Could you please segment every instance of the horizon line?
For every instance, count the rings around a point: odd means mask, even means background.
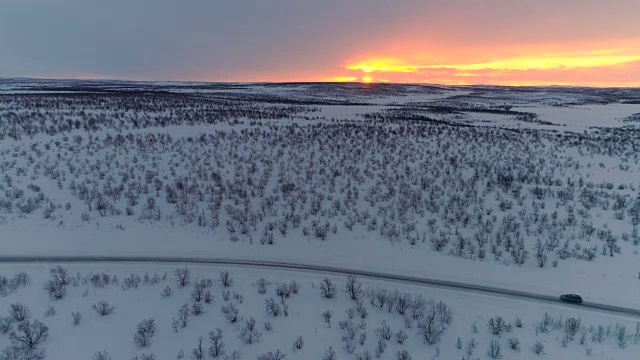
[[[390,85],[433,86],[456,87],[494,87],[517,88],[546,88],[550,87],[561,88],[582,88],[605,89],[640,89],[640,86],[589,86],[585,85],[553,84],[554,83],[535,85],[481,84],[452,84],[421,82],[410,82],[376,81],[369,82],[359,81],[328,81],[324,80],[306,81],[221,81],[199,80],[145,80],[121,78],[101,78],[103,77],[89,78],[59,77],[15,76],[0,76],[0,80],[25,80],[48,81],[80,81],[89,82],[93,81],[102,82],[157,83],[185,83],[208,84],[307,84],[314,83],[318,84],[322,83],[327,84],[349,84],[372,85],[379,85],[383,84]]]

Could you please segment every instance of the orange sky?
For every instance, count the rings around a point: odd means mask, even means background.
[[[507,85],[556,85],[640,87],[640,39],[587,43],[583,42],[546,44],[516,45],[508,47],[490,46],[441,49],[436,53],[428,53],[420,46],[405,45],[403,49],[362,55],[345,60],[339,75],[323,77],[324,81],[365,81],[420,82],[459,85],[484,84]]]

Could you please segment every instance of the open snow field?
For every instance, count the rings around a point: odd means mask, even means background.
[[[18,332],[19,320],[12,320],[12,307],[25,306],[30,315],[22,323],[34,324],[38,321],[46,324],[48,337],[35,348],[45,350],[50,359],[88,359],[104,349],[113,359],[129,359],[152,354],[158,359],[193,358],[199,337],[203,337],[204,358],[231,358],[235,350],[243,354],[241,358],[250,359],[279,350],[290,358],[308,359],[321,358],[330,346],[343,358],[366,358],[367,351],[373,359],[382,347],[379,358],[391,359],[464,358],[490,358],[489,350],[494,340],[501,348],[493,352],[506,358],[536,359],[540,356],[552,359],[565,358],[624,358],[636,352],[640,338],[635,321],[626,318],[557,306],[453,291],[358,279],[352,289],[358,300],[352,300],[346,288],[347,278],[273,270],[249,270],[235,267],[189,266],[190,277],[184,287],[176,279],[176,268],[168,266],[122,265],[65,265],[69,281],[62,299],[52,299],[43,288],[53,276],[48,273],[53,264],[19,266],[29,275],[30,283],[3,297],[2,324],[10,322],[8,331],[0,337],[0,344],[10,346],[10,331]],[[138,324],[152,318],[155,325],[148,345],[142,346],[134,340]],[[218,357],[211,356],[209,333],[221,329],[223,346]],[[326,278],[337,288],[334,298],[324,298],[320,285]],[[106,300],[112,313],[102,315],[92,306]],[[245,329],[251,318],[255,319],[255,335],[248,336]],[[232,284],[226,288],[219,274],[229,271]],[[10,277],[17,266],[3,265],[0,270]],[[531,349],[539,341],[544,352],[539,356]],[[303,340],[301,348],[296,349],[294,343],[300,335]],[[323,316],[327,310],[332,313],[328,323]],[[492,319],[499,322],[498,317],[503,321],[501,327],[491,323]],[[261,277],[265,285],[265,293],[260,293]],[[287,295],[293,283],[298,290]],[[74,313],[80,314],[78,323],[74,324]],[[386,323],[390,332],[380,333]],[[187,311],[181,315],[180,310],[185,304]]]
[[[374,84],[215,84],[0,80],[0,251],[4,255],[140,255],[207,256],[292,261],[440,278],[553,295],[576,293],[593,302],[640,309],[640,126],[634,119],[640,111],[640,91],[632,89],[462,87]],[[383,319],[399,331],[403,316],[379,313],[368,303],[368,344],[348,355],[337,322],[352,303],[343,292],[334,300],[322,299],[318,285],[323,275],[270,272],[253,269],[232,269],[238,291],[244,294],[241,316],[253,315],[261,327],[266,318],[264,300],[250,284],[260,277],[285,276],[303,284],[300,295],[291,299],[291,316],[272,320],[274,331],[265,333],[257,346],[247,346],[237,337],[243,325],[224,325],[218,286],[214,303],[184,331],[172,332],[170,322],[193,289],[175,289],[174,298],[161,299],[160,292],[165,285],[175,286],[172,268],[68,265],[72,274],[81,273],[78,286],[71,286],[66,299],[51,301],[43,289],[50,266],[2,265],[4,277],[25,270],[33,284],[0,298],[0,309],[8,309],[11,303],[24,302],[35,317],[50,327],[50,335],[40,347],[50,359],[88,359],[104,347],[114,359],[141,357],[143,353],[154,353],[157,359],[174,359],[182,348],[188,359],[199,335],[209,347],[207,332],[222,327],[228,356],[237,348],[246,360],[279,348],[290,358],[321,358],[330,345],[340,358],[353,358],[366,347],[375,357],[376,329]],[[469,359],[486,358],[491,339],[499,342],[504,358],[538,358],[530,346],[541,340],[546,358],[633,358],[638,351],[635,320],[510,299],[383,283],[375,286],[417,293],[449,304],[455,317],[437,344],[425,345],[414,326],[405,347],[390,344],[382,358],[394,358],[403,347],[415,358],[462,358],[467,341],[474,336],[479,344]],[[137,350],[131,338],[137,324],[151,315],[157,321],[158,335],[150,349]],[[169,273],[164,283],[122,291],[122,280],[131,273]],[[487,319],[499,315],[511,323],[518,313],[526,327],[501,336],[488,334]],[[97,271],[117,274],[121,284],[97,289],[81,282],[82,277]],[[579,334],[564,348],[565,319],[579,316],[588,341],[579,345]],[[554,332],[535,334],[535,325],[546,313],[564,319]],[[100,319],[89,308],[101,296],[117,305],[114,314]],[[81,308],[89,330],[74,338],[70,313]],[[598,324],[612,324],[605,341],[592,341]],[[192,268],[195,277],[216,277],[221,268]],[[323,328],[320,314],[330,308],[335,315],[331,330]],[[624,347],[615,340],[616,323],[625,324]],[[515,335],[523,342],[519,353],[509,349],[508,339]],[[304,337],[304,348],[293,353],[292,344],[299,333]],[[0,337],[1,346],[12,349],[8,334]],[[48,306],[56,307],[56,316],[42,317]],[[114,327],[122,328],[114,336],[99,336]],[[464,343],[462,351],[454,346],[459,335]],[[480,332],[470,333],[475,318]],[[342,290],[345,279],[334,278]]]

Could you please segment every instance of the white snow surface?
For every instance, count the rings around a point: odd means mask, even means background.
[[[115,225],[83,226],[73,229],[61,229],[54,226],[33,227],[18,223],[3,225],[3,235],[9,240],[3,248],[3,255],[34,255],[51,256],[56,255],[119,256],[159,256],[204,257],[269,260],[324,265],[331,265],[361,270],[374,270],[380,272],[443,279],[538,293],[552,296],[567,293],[579,293],[587,301],[633,308],[637,308],[640,295],[640,285],[638,279],[639,256],[633,253],[627,261],[603,256],[585,266],[584,261],[570,260],[561,262],[558,268],[548,267],[542,269],[532,266],[522,267],[472,261],[446,256],[406,244],[390,246],[387,240],[371,238],[367,233],[351,233],[348,237],[322,242],[295,239],[291,237],[280,240],[275,246],[258,246],[245,243],[230,243],[227,239],[160,224],[126,226],[125,230],[116,229]],[[57,240],[48,241],[42,237]]]
[[[206,312],[201,316],[191,316],[187,327],[174,332],[170,323],[182,305],[195,303],[190,296],[193,286],[180,288],[173,279],[174,266],[103,264],[99,265],[77,264],[65,266],[73,278],[78,276],[78,285],[69,285],[67,297],[51,301],[42,287],[53,264],[23,265],[19,266],[4,264],[0,266],[0,273],[8,275],[17,270],[24,271],[31,277],[31,285],[5,297],[0,297],[0,308],[4,316],[10,304],[21,303],[27,306],[32,318],[44,322],[49,328],[49,336],[41,345],[50,359],[89,359],[98,351],[106,350],[114,359],[128,359],[152,352],[159,359],[175,359],[181,349],[188,360],[199,336],[204,338],[203,345],[208,348],[208,332],[221,328],[227,355],[234,350],[242,351],[244,359],[255,359],[258,355],[279,349],[293,359],[311,359],[321,357],[327,347],[332,346],[340,358],[351,358],[344,349],[338,322],[348,319],[346,311],[355,304],[344,290],[345,277],[329,276],[340,288],[335,299],[322,298],[318,285],[325,275],[283,271],[211,266],[190,266],[192,284],[200,279],[211,278],[215,281],[210,289],[214,296],[212,304],[202,303]],[[454,359],[462,356],[471,337],[477,341],[474,357],[485,358],[490,340],[499,340],[504,358],[540,359],[530,348],[536,340],[543,342],[546,359],[586,359],[585,350],[590,347],[595,358],[633,359],[639,347],[630,340],[626,349],[619,349],[614,339],[608,337],[602,343],[593,342],[589,332],[584,346],[579,344],[580,333],[564,348],[560,344],[561,329],[537,335],[533,329],[546,313],[555,318],[579,318],[583,328],[621,324],[632,334],[636,323],[626,318],[561,306],[447,290],[361,279],[363,286],[404,292],[422,296],[425,300],[442,301],[452,309],[453,319],[437,345],[431,347],[422,341],[415,323],[410,329],[404,327],[402,315],[372,306],[365,297],[364,304],[370,315],[365,319],[367,338],[364,346],[357,344],[356,353],[367,350],[373,355],[377,337],[375,331],[385,320],[393,332],[404,330],[409,337],[403,345],[396,344],[395,337],[388,341],[383,358],[394,358],[398,351],[405,349],[416,359],[434,359],[438,347],[441,359]],[[279,282],[288,283],[293,280],[299,283],[301,289],[287,300],[290,315],[273,317],[265,312],[265,300],[272,297],[280,301],[274,291]],[[155,320],[157,331],[148,348],[138,348],[132,340],[137,324],[150,317]],[[523,321],[523,328],[512,326],[511,332],[498,336],[491,335],[487,325],[489,318],[499,316],[513,325],[517,316]],[[242,343],[238,336],[245,320],[253,316],[261,335],[259,342],[249,345]],[[140,282],[139,287],[126,290],[121,288],[125,278],[135,273],[141,277],[146,273],[152,278],[156,273],[161,278],[168,273],[167,279],[151,285]],[[118,283],[96,288],[84,278],[93,274],[104,274],[118,277]],[[237,305],[241,320],[235,324],[227,323],[220,308],[230,303]],[[99,301],[106,301],[116,309],[110,316],[100,316],[90,307]],[[230,288],[224,288],[217,279],[220,271],[229,271],[234,281]],[[259,277],[271,282],[266,294],[259,294],[255,285]],[[520,351],[511,350],[507,344],[507,338],[517,338],[522,342]],[[291,345],[300,334],[305,342],[302,349],[294,352]],[[332,311],[331,328],[324,322],[320,314],[326,310]],[[223,299],[223,291],[242,295],[242,302],[232,297],[228,302]],[[82,314],[81,323],[73,327],[71,314],[74,310]],[[170,297],[160,297],[165,286],[174,289]],[[463,341],[463,350],[458,350],[454,345],[458,336]],[[55,308],[55,315],[45,317],[43,312],[50,307]],[[7,336],[1,335],[0,346],[9,345]],[[264,330],[264,322],[271,322],[273,330]],[[474,322],[478,329],[476,333],[471,330]],[[357,314],[354,323],[361,320]]]
[[[314,217],[282,236],[276,232],[275,245],[259,244],[265,223],[260,223],[252,238],[242,237],[236,242],[229,241],[224,208],[219,227],[214,230],[182,223],[172,204],[166,203],[163,189],[148,191],[157,198],[164,217],[152,223],[138,219],[147,196],[141,198],[135,216],[116,215],[103,217],[69,192],[70,170],[64,184],[57,182],[61,175],[38,176],[49,163],[57,162],[62,167],[86,165],[87,169],[76,181],[87,180],[102,191],[105,177],[120,178],[127,169],[141,168],[140,173],[131,172],[131,179],[144,177],[144,170],[159,169],[156,177],[169,186],[177,175],[185,175],[219,159],[243,159],[216,167],[226,182],[233,180],[243,162],[262,156],[276,163],[267,191],[282,185],[283,179],[305,177],[295,172],[300,148],[314,149],[315,162],[349,153],[334,154],[331,145],[320,142],[278,151],[268,145],[227,139],[199,148],[186,140],[204,135],[239,134],[256,129],[286,137],[294,135],[276,127],[291,124],[304,129],[323,124],[370,124],[394,130],[405,124],[367,121],[364,115],[414,106],[452,104],[462,115],[419,113],[434,119],[487,128],[536,130],[572,134],[603,131],[637,131],[638,126],[621,120],[640,111],[640,104],[588,103],[595,95],[558,90],[517,93],[496,89],[409,86],[384,93],[369,94],[367,88],[357,84],[334,93],[328,85],[308,84],[295,85],[243,84],[216,84],[133,83],[184,95],[195,94],[213,98],[220,92],[244,95],[276,95],[297,100],[350,101],[365,105],[309,105],[316,108],[279,119],[257,119],[240,116],[209,124],[175,124],[134,128],[121,119],[169,116],[174,109],[145,114],[105,110],[106,117],[126,123],[118,129],[104,128],[89,133],[81,128],[53,135],[39,133],[16,140],[7,136],[0,140],[2,192],[9,200],[11,188],[23,188],[32,183],[38,185],[56,207],[53,219],[43,219],[42,209],[30,214],[0,209],[0,251],[3,256],[53,255],[206,257],[284,261],[324,265],[458,281],[556,296],[565,293],[580,293],[586,301],[640,309],[640,247],[621,237],[632,233],[633,226],[627,211],[639,193],[640,168],[637,155],[615,151],[616,138],[606,143],[607,151],[588,153],[584,148],[557,145],[545,138],[535,145],[540,154],[521,153],[522,160],[554,167],[554,176],[565,181],[562,187],[554,184],[545,187],[559,193],[567,182],[585,180],[611,205],[618,195],[625,198],[622,220],[609,206],[597,205],[581,216],[580,191],[568,203],[579,213],[577,223],[562,235],[560,244],[570,240],[578,253],[593,245],[606,250],[596,233],[583,239],[577,224],[588,220],[600,232],[612,231],[622,252],[597,256],[592,262],[571,257],[551,266],[557,252],[549,252],[550,260],[542,269],[536,265],[533,250],[536,239],[549,236],[526,235],[525,244],[530,253],[529,260],[521,266],[510,263],[508,251],[500,261],[488,253],[482,262],[475,253],[467,258],[448,254],[458,230],[470,240],[476,234],[470,229],[449,225],[451,240],[446,251],[436,252],[430,245],[431,232],[414,246],[405,241],[392,241],[360,224],[347,231],[340,216],[327,216],[340,230],[322,241],[302,234]],[[123,292],[120,288],[90,289],[86,298],[81,288],[72,288],[68,298],[52,303],[42,289],[50,265],[0,265],[4,276],[23,269],[32,276],[35,285],[0,299],[0,311],[16,301],[25,302],[39,319],[47,306],[54,305],[58,315],[45,319],[52,329],[45,348],[50,359],[89,359],[96,350],[106,349],[117,359],[127,359],[139,354],[130,339],[138,322],[153,315],[161,329],[151,349],[159,359],[173,359],[181,348],[188,359],[197,337],[225,324],[219,309],[222,303],[218,286],[215,303],[203,318],[194,319],[194,325],[176,334],[170,330],[170,320],[181,304],[188,301],[190,289],[177,290],[174,297],[161,300],[159,284]],[[457,335],[465,341],[473,335],[481,342],[475,355],[483,359],[490,339],[485,326],[489,316],[522,317],[527,325],[519,335],[524,349],[513,354],[501,338],[505,358],[538,359],[529,348],[534,341],[543,340],[547,359],[586,359],[585,349],[574,342],[564,349],[560,345],[560,333],[538,336],[533,333],[534,324],[546,310],[556,315],[580,316],[585,324],[625,323],[631,334],[636,325],[631,319],[546,304],[452,291],[364,280],[365,284],[422,293],[428,298],[445,300],[455,311],[455,321],[440,348],[443,360],[463,356],[453,345]],[[247,347],[239,343],[233,325],[225,328],[229,349],[239,348],[249,360],[261,353],[280,348],[296,359],[318,358],[330,344],[346,359],[338,330],[322,327],[320,310],[335,309],[336,323],[350,304],[343,293],[335,303],[327,303],[312,286],[322,275],[233,268],[238,290],[246,296],[241,313],[256,314],[261,325],[265,319],[263,300],[250,284],[262,275],[274,281],[295,279],[303,284],[302,294],[290,302],[293,316],[273,320],[275,331],[266,335],[259,346]],[[466,138],[453,139],[453,146],[422,139],[405,139],[361,164],[349,164],[363,172],[373,163],[375,173],[360,190],[362,196],[390,171],[411,172],[431,160],[443,160],[438,166],[477,157],[474,153],[461,153],[475,145]],[[147,154],[136,147],[91,149],[64,147],[76,139],[86,145],[90,134],[100,144],[107,135],[170,135],[186,147],[179,154],[169,147]],[[533,185],[525,185],[523,202],[487,189],[485,219],[497,214],[497,228],[503,216],[531,210]],[[108,271],[122,278],[132,272],[173,272],[167,265],[69,265],[73,272]],[[19,97],[25,94],[48,95],[41,87],[75,84],[35,82],[0,84],[0,94]],[[593,345],[593,358],[631,359],[637,352],[637,345],[623,351],[613,342]],[[511,105],[515,111],[536,113],[540,119],[560,126],[519,121],[509,114],[471,111],[470,106],[478,104],[492,110]],[[414,329],[407,348],[416,360],[435,356],[435,349],[420,343]],[[103,299],[115,302],[117,309],[113,317],[99,318],[90,311],[90,303]],[[545,216],[554,211],[559,219],[568,218],[568,209],[555,197],[542,200]],[[216,276],[220,267],[193,266],[195,277]],[[512,149],[484,148],[500,161],[521,144],[514,140]],[[81,308],[86,322],[77,328],[71,327],[70,312]],[[291,344],[298,334],[304,334],[305,348],[299,353],[291,353]],[[411,213],[410,218],[426,233],[429,218]],[[376,328],[386,315],[372,311],[369,330]],[[357,207],[376,215],[378,209],[361,200]],[[43,158],[31,159],[30,148],[45,148]],[[511,198],[513,210],[500,211],[497,205]],[[22,109],[23,114],[45,114],[46,109]],[[459,177],[473,177],[472,171],[461,165]],[[470,330],[472,321],[478,321],[481,333],[475,336]],[[402,318],[395,317],[392,327],[395,331],[402,326]],[[10,101],[0,106],[0,115],[8,113]],[[341,197],[348,184],[337,181]],[[393,345],[387,353],[388,358],[401,348]],[[368,348],[372,351],[375,336],[371,331]],[[100,116],[100,106],[85,111]],[[103,86],[114,89],[128,84],[107,84]],[[90,213],[90,220],[80,220],[84,212]],[[9,343],[0,335],[0,348]],[[115,205],[125,209],[126,199]],[[60,117],[74,117],[60,110]],[[106,167],[110,172],[94,176]],[[387,169],[396,159],[400,165]],[[61,209],[68,201],[70,209]]]

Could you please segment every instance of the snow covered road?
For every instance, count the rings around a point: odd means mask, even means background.
[[[275,269],[331,273],[336,274],[347,274],[381,280],[406,283],[417,285],[438,287],[471,292],[479,292],[495,296],[510,297],[525,300],[561,304],[586,310],[612,313],[618,315],[640,318],[640,309],[624,307],[586,301],[580,305],[566,304],[560,301],[559,296],[552,296],[511,289],[425,277],[408,276],[399,274],[378,272],[341,267],[278,261],[268,261],[234,258],[176,257],[113,256],[0,256],[0,263],[156,263],[163,263],[213,265],[224,265],[267,268]]]

